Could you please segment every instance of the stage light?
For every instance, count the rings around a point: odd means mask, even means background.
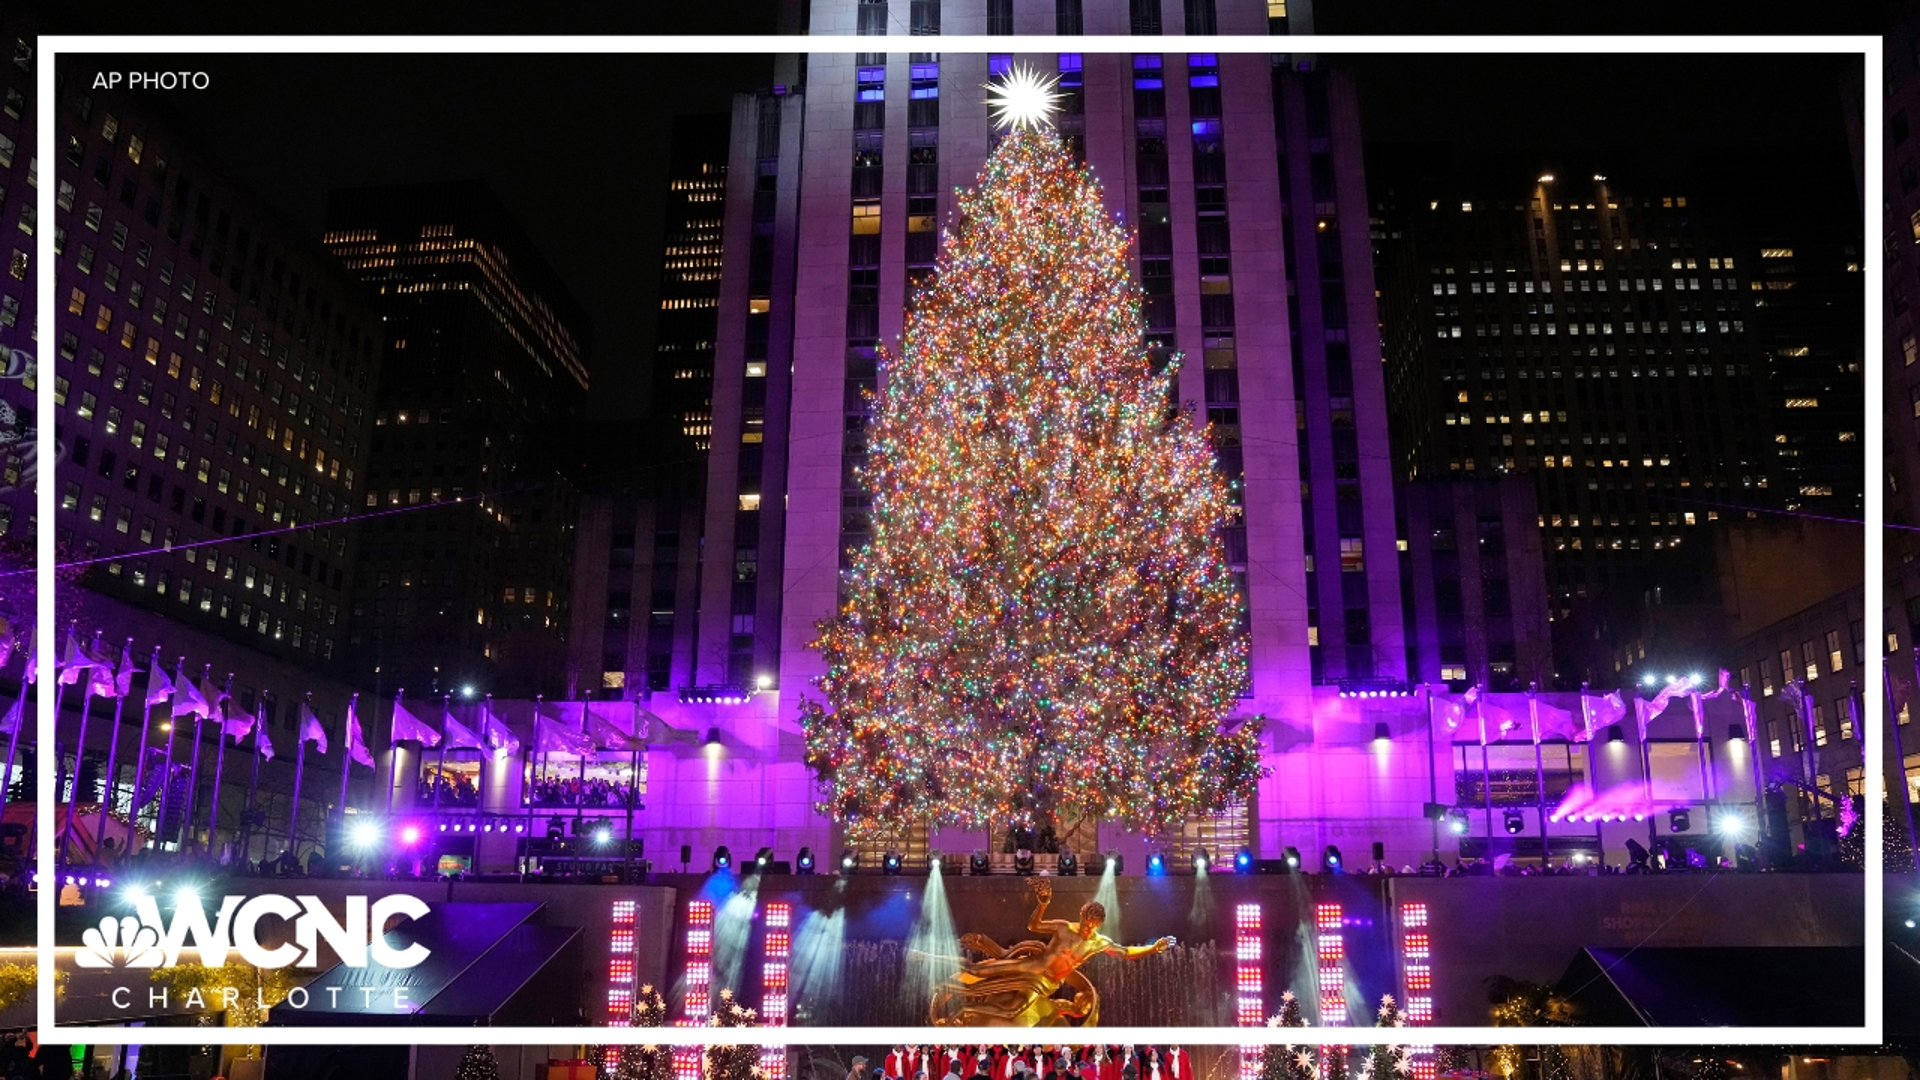
[[[448,831],[448,824],[445,822],[440,822],[437,827],[439,832],[444,833]]]
[[[1725,811],[1713,816],[1712,831],[1724,838],[1738,842],[1742,842],[1750,838],[1751,832],[1747,821],[1743,815],[1732,811]]]
[[[847,848],[843,852],[840,862],[842,874],[847,875],[855,873],[858,867],[858,855],[854,848]]]
[[[1335,845],[1328,844],[1323,851],[1323,872],[1331,874],[1338,874],[1343,872],[1343,859],[1339,848]]]
[[[1758,869],[1759,861],[1757,848],[1751,843],[1742,842],[1735,845],[1735,863],[1737,871],[1746,872],[1752,872]]]
[[[1637,812],[1632,815],[1634,822],[1645,822],[1645,814],[1643,813]]]
[[[417,843],[421,838],[421,832],[418,826],[410,824],[402,828],[401,840],[404,845],[411,846]]]
[[[593,841],[596,846],[604,846],[610,842],[612,838],[612,833],[610,827],[602,826],[594,830],[593,835]]]
[[[1123,873],[1124,867],[1124,858],[1113,849],[1109,849],[1105,854],[1105,865],[1106,871],[1110,872],[1117,877]]]
[[[1377,747],[1390,742],[1391,737],[1388,725],[1384,721],[1374,724],[1373,744]]]
[[[1541,175],[1538,179],[1539,183],[1545,184],[1554,182],[1555,178],[1551,173]]]
[[[475,687],[470,684],[466,684],[461,687],[461,694],[463,698],[470,699],[474,697],[476,692]]]
[[[1020,876],[1031,876],[1035,870],[1035,858],[1030,848],[1019,848],[1014,853],[1014,866],[1016,874]]]
[[[514,833],[524,833],[526,830],[526,826],[524,822],[516,822],[514,829]]]
[[[1625,843],[1629,856],[1629,871],[1645,873],[1649,871],[1649,853],[1647,848],[1632,838],[1628,838]]]
[[[1510,835],[1518,834],[1524,830],[1525,824],[1523,813],[1516,810],[1505,810],[1503,814],[1503,824],[1506,832]]]
[[[565,831],[565,819],[555,815],[549,819],[546,830],[546,836],[549,841],[557,841],[563,838]]]
[[[773,683],[773,679],[771,675],[762,673],[756,677],[756,688],[764,690],[770,688]]]
[[[492,821],[488,821],[483,824],[482,831],[490,834],[494,829],[494,824]]]
[[[197,889],[191,886],[184,886],[176,890],[174,896],[176,904],[188,904],[198,902],[199,896]]]
[[[1236,873],[1244,875],[1253,873],[1255,869],[1253,853],[1251,847],[1243,845],[1234,855],[1234,867]]]
[[[1301,853],[1296,846],[1287,846],[1284,850],[1284,860],[1289,872],[1299,872],[1303,861]]]
[[[1702,681],[1702,677],[1696,673],[1692,673],[1687,676],[1686,681],[1689,686],[1696,686],[1700,685]]]
[[[1063,848],[1057,859],[1057,871],[1060,876],[1074,876],[1078,873],[1077,855],[1069,848]]]
[[[1450,833],[1457,836],[1465,835],[1469,831],[1470,824],[1467,814],[1463,809],[1457,807],[1446,810],[1447,828]]]
[[[730,871],[732,866],[732,857],[729,847],[723,844],[716,847],[712,857],[712,871],[717,872]]]
[[[754,873],[767,873],[773,861],[773,851],[771,847],[764,846],[757,850],[754,861]]]
[[[969,857],[968,869],[970,874],[978,876],[983,876],[991,873],[991,865],[990,858],[984,850],[976,849]]]
[[[796,865],[798,873],[809,875],[815,873],[815,857],[810,847],[803,846],[799,850],[796,857]]]
[[[1670,685],[1680,682],[1680,676],[1673,674],[1669,674],[1667,677],[1667,683]]]
[[[1624,730],[1622,725],[1618,724],[1611,724],[1607,730],[1606,741],[1610,744],[1619,744],[1624,742]]]
[[[1164,876],[1166,869],[1165,855],[1157,851],[1149,854],[1146,866],[1146,874],[1150,877]]]
[[[1746,738],[1746,730],[1743,724],[1736,722],[1728,724],[1727,738],[1729,742],[1744,742]]]
[[[1210,866],[1209,854],[1203,847],[1195,850],[1192,856],[1192,866],[1196,874],[1206,874]]]
[[[355,824],[351,830],[350,843],[355,847],[364,849],[376,845],[380,839],[380,828],[372,822],[361,822]]]
[[[1657,680],[1655,676],[1650,673],[1643,678],[1642,682],[1643,686],[1651,687],[1656,685]]]
[[[1905,920],[1905,926],[1910,929],[1916,928],[1916,920],[1911,918]]]
[[[898,852],[889,848],[883,855],[882,869],[885,876],[898,876],[902,868],[902,857]]]
[[[1669,814],[1669,830],[1674,833],[1680,833],[1689,831],[1691,823],[1689,810],[1684,809],[1676,809]]]
[[[709,752],[720,750],[721,745],[720,735],[717,727],[710,727],[707,731],[702,746]]]
[[[146,898],[149,894],[145,888],[137,884],[132,884],[123,888],[123,899],[129,902],[134,902]]]

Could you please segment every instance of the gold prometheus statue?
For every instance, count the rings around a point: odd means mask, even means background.
[[[1093,900],[1082,906],[1078,922],[1044,917],[1053,894],[1050,880],[1035,877],[1029,884],[1037,903],[1027,928],[1031,933],[1049,935],[1046,941],[1022,941],[1007,949],[982,934],[967,934],[960,939],[965,948],[984,954],[984,959],[963,963],[962,969],[935,989],[930,1008],[930,1023],[939,1026],[1094,1026],[1098,1024],[1099,992],[1079,969],[1094,956],[1104,954],[1130,959],[1168,950],[1176,940],[1165,936],[1146,946],[1122,946],[1099,932],[1107,914],[1103,905]],[[1062,987],[1072,991],[1069,997],[1055,997]]]

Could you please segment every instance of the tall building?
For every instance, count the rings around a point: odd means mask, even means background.
[[[1629,195],[1597,174],[1590,179],[1550,176],[1498,193],[1436,192],[1382,212],[1382,276],[1396,281],[1386,337],[1396,346],[1386,363],[1402,474],[1421,479],[1529,472],[1535,485],[1555,618],[1565,623],[1589,598],[1684,594],[1703,578],[1690,549],[1709,521],[1783,503],[1765,433],[1754,417],[1770,416],[1768,346],[1752,304],[1753,260],[1740,240],[1710,226],[1683,194]],[[1564,658],[1557,675],[1569,685],[1606,676]]]
[[[711,397],[725,206],[729,116],[698,115],[677,118],[673,127],[659,289],[660,309],[656,317],[652,414],[677,430],[670,449],[674,456],[691,451],[703,454],[710,445]]]
[[[1552,653],[1544,558],[1533,484],[1524,476],[1510,474],[1469,479],[1437,479],[1406,483],[1402,491],[1403,529],[1408,548],[1401,558],[1403,582],[1407,595],[1409,677],[1419,683],[1445,683],[1458,691],[1476,685],[1502,692],[1550,686]]]
[[[125,647],[140,667],[132,700],[139,701],[150,664],[229,690],[237,708],[263,716],[274,741],[287,746],[304,698],[331,734],[339,735],[350,689],[340,680],[361,542],[357,523],[365,487],[382,328],[362,288],[318,246],[225,176],[220,163],[173,132],[149,99],[92,90],[80,78],[58,86],[58,158],[39,182],[55,184],[55,279],[61,304],[41,338],[51,349],[57,461],[38,481],[58,485],[54,533],[64,560],[93,560],[55,602],[112,659]],[[255,857],[276,855],[287,840],[243,822],[240,770],[228,770],[225,800],[212,800],[209,769],[174,778],[163,822],[156,802],[132,806],[138,744],[169,745],[179,764],[211,754],[221,726],[148,723],[143,710],[94,710],[82,741],[81,702],[74,696],[59,719],[65,798],[84,803],[107,798],[164,846],[207,834],[213,851],[229,840]],[[34,411],[8,390],[14,425],[0,510],[13,535],[31,536]],[[0,337],[15,360],[7,386],[31,390],[36,374],[20,294],[0,285]],[[329,801],[331,761],[308,764],[303,816],[308,834],[319,834]],[[259,773],[257,794],[286,821],[292,763],[270,762]],[[12,284],[23,287],[35,225],[29,207],[19,225]],[[24,168],[31,143],[8,134],[0,152]],[[31,99],[7,94],[8,116]]]
[[[329,200],[325,245],[369,289],[384,326],[382,375],[375,406],[364,511],[385,511],[365,525],[366,549],[355,570],[361,582],[349,647],[354,678],[373,689],[444,693],[469,686],[507,696],[564,692],[578,493],[562,471],[589,379],[587,322],[576,301],[498,200],[478,184],[427,184],[337,191]]]
[[[884,386],[884,347],[898,340],[911,290],[931,273],[955,189],[972,185],[996,141],[978,85],[1020,63],[1058,74],[1066,98],[1057,121],[1064,138],[1101,180],[1110,210],[1136,227],[1149,345],[1160,363],[1182,354],[1177,399],[1211,427],[1220,468],[1236,486],[1243,515],[1222,537],[1250,605],[1251,684],[1236,717],[1263,714],[1274,731],[1276,773],[1253,806],[1206,825],[1208,836],[1304,843],[1326,816],[1304,790],[1325,785],[1335,757],[1279,753],[1315,742],[1317,701],[1344,686],[1403,683],[1407,670],[1396,525],[1355,92],[1350,80],[1305,58],[1182,53],[1157,40],[1141,54],[939,54],[938,33],[1267,33],[1279,5],[1232,0],[1173,3],[831,0],[810,5],[809,32],[916,39],[859,54],[809,56],[804,80],[736,98],[729,155],[696,642],[690,677],[674,686],[681,708],[650,706],[672,722],[725,732],[756,756],[760,812],[783,846],[833,839],[815,814],[796,735],[797,700],[815,694],[817,624],[835,611],[843,573],[869,533],[862,483],[869,392]],[[681,805],[673,765],[655,772],[664,805]],[[687,815],[714,798],[687,775]]]
[[[360,287],[312,243],[292,239],[279,223],[130,99],[75,85],[58,102],[60,159],[55,165],[59,311],[53,334],[58,466],[57,540],[72,559],[100,559],[81,581],[101,595],[317,670],[331,670],[340,658],[358,551],[356,529],[327,522],[356,513],[363,502],[381,328]],[[25,519],[30,488],[6,495]]]
[[[1865,452],[1862,427],[1864,420],[1863,327],[1856,315],[1863,301],[1863,280],[1857,246],[1776,235],[1748,245],[1753,322],[1767,371],[1767,404],[1774,424],[1763,434],[1772,442],[1772,476],[1784,509],[1858,520],[1864,516]]]
[[[6,276],[0,280],[0,402],[6,407],[0,419],[0,533],[19,544],[32,544],[34,513],[30,463],[36,428],[34,352],[35,291],[32,273],[37,191],[33,148],[36,144],[34,60],[37,28],[19,5],[12,5],[0,29],[0,96],[0,229],[5,229]]]

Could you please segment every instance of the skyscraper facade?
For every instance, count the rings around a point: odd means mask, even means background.
[[[329,201],[325,245],[369,290],[384,327],[383,354],[363,511],[378,514],[365,525],[366,551],[355,570],[362,582],[349,647],[354,678],[371,688],[438,694],[468,687],[519,697],[564,692],[578,492],[561,470],[589,380],[587,322],[575,300],[496,198],[477,184],[433,184],[336,191]]]
[[[1555,618],[1566,621],[1584,601],[1607,593],[1677,595],[1706,577],[1691,547],[1708,522],[1782,504],[1762,417],[1771,417],[1767,349],[1751,300],[1756,269],[1739,239],[1709,226],[1684,194],[1629,195],[1597,174],[1592,179],[1547,176],[1498,194],[1430,194],[1382,215],[1381,275],[1396,282],[1387,338],[1396,345],[1386,364],[1402,473],[1413,479],[1530,473],[1535,486]],[[1605,674],[1564,664],[1559,677],[1570,685]]]
[[[713,356],[720,277],[725,204],[729,116],[702,114],[675,119],[670,156],[659,291],[660,309],[655,322],[653,413],[677,429],[670,453],[705,453],[710,441]]]
[[[1251,683],[1233,720],[1262,714],[1274,730],[1275,778],[1217,834],[1276,843],[1318,813],[1294,793],[1325,782],[1333,759],[1276,753],[1314,741],[1316,686],[1402,682],[1407,674],[1396,527],[1355,91],[1350,80],[1302,58],[1175,52],[1157,40],[1141,54],[938,54],[937,33],[1267,33],[1273,11],[1267,3],[832,2],[811,5],[810,32],[896,38],[857,55],[811,55],[804,83],[737,98],[729,159],[697,646],[692,677],[676,689],[689,701],[755,695],[724,718],[774,780],[764,813],[782,841],[821,841],[796,740],[798,700],[818,693],[817,624],[835,611],[843,573],[869,534],[861,475],[869,410],[915,285],[932,273],[955,189],[973,184],[996,140],[979,86],[1020,64],[1058,76],[1065,97],[1056,126],[1102,183],[1110,211],[1135,228],[1148,343],[1159,365],[1181,356],[1176,398],[1210,429],[1220,469],[1235,486],[1240,513],[1222,537],[1248,603]]]
[[[357,513],[363,502],[382,331],[359,286],[310,241],[298,240],[131,99],[75,85],[64,89],[58,107],[56,194],[59,311],[51,343],[58,446],[56,537],[67,559],[90,560],[81,581],[94,592],[309,668],[330,671],[341,658],[358,551],[356,528],[333,521]],[[17,517],[29,519],[30,486],[9,493]]]

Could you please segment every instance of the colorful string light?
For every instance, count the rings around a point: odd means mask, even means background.
[[[1105,213],[1098,184],[1049,130],[1016,130],[999,143],[973,190],[961,193],[934,280],[915,298],[898,358],[887,355],[860,480],[871,495],[871,537],[843,581],[844,607],[821,627],[825,701],[803,703],[808,761],[827,791],[820,809],[867,839],[911,821],[968,828],[1035,826],[1063,812],[1157,832],[1251,795],[1261,774],[1258,720],[1221,731],[1248,680],[1243,606],[1218,533],[1238,516],[1228,482],[1216,470],[1206,431],[1168,401],[1179,358],[1157,374],[1144,343],[1140,293],[1129,272],[1129,232]]]

